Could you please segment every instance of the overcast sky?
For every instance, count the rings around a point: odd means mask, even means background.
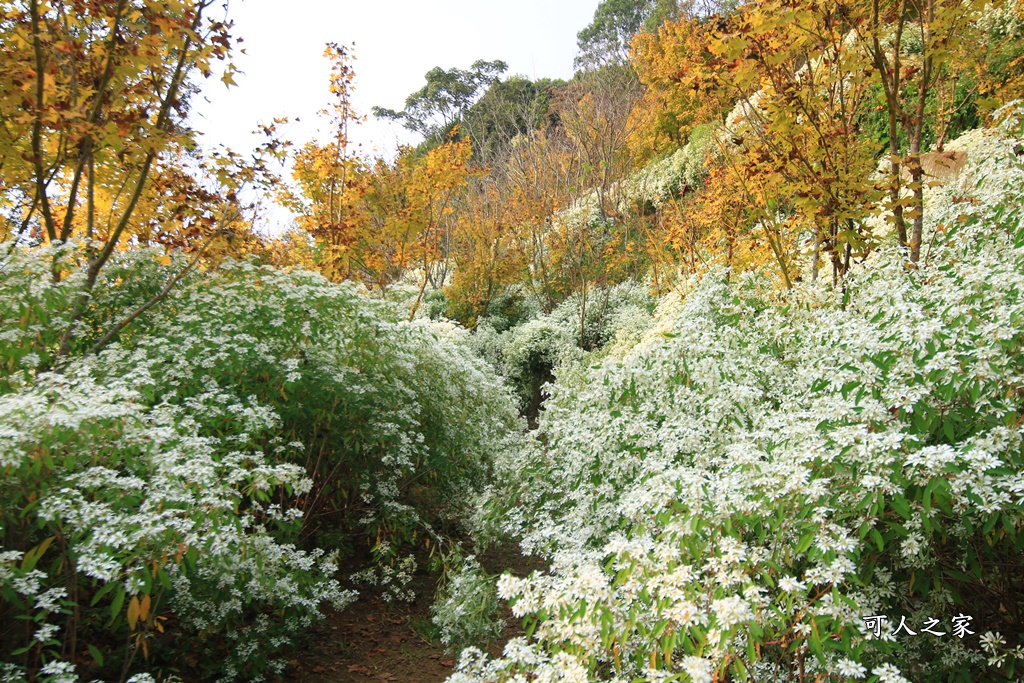
[[[284,132],[297,145],[315,136],[317,127],[324,124],[315,114],[328,104],[328,61],[322,56],[327,41],[355,45],[357,82],[353,100],[359,113],[369,116],[372,105],[401,109],[406,96],[423,86],[425,72],[436,66],[467,69],[476,59],[503,60],[509,64],[508,75],[521,74],[531,77],[571,78],[577,32],[590,23],[599,0],[397,0],[374,2],[346,0],[230,0],[229,16],[235,21],[234,34],[244,39],[245,54],[237,54],[233,62],[245,73],[235,78],[239,86],[228,89],[215,77],[207,81],[193,108],[194,127],[205,133],[205,143],[229,145],[238,151],[251,150],[255,139],[250,134],[258,122],[284,116],[301,119]],[[367,150],[391,155],[399,140],[411,140],[400,126],[375,120],[371,119],[351,136]]]

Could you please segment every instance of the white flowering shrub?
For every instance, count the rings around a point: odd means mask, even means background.
[[[652,312],[656,304],[646,287],[636,282],[628,281],[618,284],[588,291],[584,308],[582,297],[578,293],[572,295],[560,304],[550,315],[551,320],[575,337],[576,344],[586,350],[592,350],[603,346],[614,339],[622,327],[633,325],[637,312],[641,315]]]
[[[540,315],[500,333],[485,321],[479,326],[469,341],[475,353],[489,362],[518,393],[522,410],[536,409],[542,386],[559,373],[563,374],[590,358],[590,352],[600,351],[614,342],[621,348],[635,343],[650,325],[655,304],[646,287],[632,281],[588,291],[585,308],[582,297],[576,293],[565,300],[549,315]]]
[[[1021,12],[1021,3],[1017,0],[1011,2],[995,4],[987,3],[983,9],[978,13],[978,27],[985,33],[996,38],[1008,37],[1017,39],[1024,35],[1024,12]]]
[[[502,332],[522,324],[531,319],[542,315],[542,309],[538,300],[522,285],[515,285],[510,287],[505,291],[493,297],[488,305],[487,315],[478,320],[478,325],[482,323],[488,325],[498,332]]]
[[[182,665],[193,655],[199,667],[222,678],[255,680],[281,669],[273,654],[318,618],[322,603],[343,607],[354,597],[333,579],[340,559],[352,562],[358,547],[372,546],[393,575],[380,588],[399,586],[412,569],[382,550],[440,538],[486,479],[492,457],[521,431],[513,402],[501,382],[464,345],[465,332],[445,323],[399,321],[401,311],[307,272],[284,272],[248,263],[233,263],[189,279],[99,355],[84,355],[85,345],[51,372],[42,371],[52,362],[77,271],[53,285],[50,252],[15,249],[0,276],[0,354],[4,383],[0,390],[0,582],[3,659],[13,661],[8,678],[85,675],[89,657],[94,671],[121,681],[136,669]],[[134,306],[167,277],[167,267],[131,252],[112,268],[81,331],[86,341]]]
[[[458,547],[446,560],[446,569],[443,577],[444,581],[431,608],[431,619],[439,629],[441,642],[451,649],[459,649],[468,645],[479,645],[500,637],[505,625],[505,621],[499,618],[500,605],[493,576],[487,574],[474,555],[464,556]]]
[[[81,266],[85,244],[76,240],[66,244],[48,245],[32,249],[15,248],[10,242],[0,246],[0,345],[4,366],[0,372],[0,390],[7,390],[31,379],[37,369],[51,368],[62,338],[69,325],[71,309],[85,279],[85,271]],[[75,323],[75,335],[71,342],[71,355],[80,355],[90,349],[118,319],[135,309],[160,291],[168,277],[169,267],[161,265],[163,250],[141,248],[117,254],[99,274],[98,283],[80,320]],[[180,269],[188,259],[178,254],[173,261],[173,270]],[[55,271],[63,275],[57,282],[53,276]],[[130,327],[125,336],[130,336],[133,331]]]
[[[850,276],[843,291],[808,286],[782,294],[760,273],[726,280],[720,271],[706,276],[679,304],[664,306],[656,330],[623,357],[586,370],[586,382],[555,382],[538,430],[544,437],[498,461],[498,485],[485,497],[480,517],[550,563],[550,571],[521,578],[502,576],[497,590],[527,626],[528,637],[511,641],[497,661],[472,648],[464,651],[452,683],[495,681],[880,681],[1019,680],[1024,532],[1024,364],[1024,210],[1020,193],[1024,170],[1012,151],[1024,136],[1012,117],[972,155],[970,172],[931,200],[928,263],[909,271],[896,248],[880,250]],[[885,616],[877,635],[867,617]]]
[[[608,355],[615,357],[621,357],[627,353],[648,335],[655,320],[649,306],[630,303],[618,309],[610,315],[607,326],[609,338],[602,350]]]
[[[352,575],[351,580],[358,585],[372,586],[376,588],[385,602],[411,602],[415,600],[415,592],[409,587],[418,566],[414,555],[408,555],[402,559],[393,558],[389,561],[379,562]],[[381,543],[375,554],[390,555],[390,543]]]
[[[496,372],[503,373],[503,364],[504,348],[512,334],[511,330],[498,330],[485,318],[479,322],[467,340],[467,345],[477,357],[481,358]]]
[[[0,438],[3,442],[2,518],[4,546],[0,561],[0,588],[8,618],[21,614],[33,624],[23,663],[57,667],[71,642],[90,649],[96,661],[126,659],[125,671],[138,650],[139,662],[169,636],[171,618],[190,632],[222,635],[229,649],[224,674],[258,673],[295,632],[311,624],[325,600],[342,609],[353,597],[333,580],[337,558],[318,551],[308,553],[280,540],[294,535],[294,517],[261,502],[276,492],[288,501],[310,489],[301,467],[271,461],[248,440],[199,433],[195,421],[166,403],[150,407],[138,387],[153,382],[142,372],[98,383],[90,363],[71,364],[62,375],[46,374],[24,391],[0,396]],[[268,434],[278,422],[271,412],[239,404],[240,421],[255,439]],[[255,617],[269,607],[278,615],[272,620]],[[202,415],[205,406],[197,401],[192,415]]]
[[[648,204],[655,207],[660,207],[667,201],[683,194],[700,188],[706,175],[706,159],[712,148],[713,140],[709,126],[698,126],[691,134],[688,141],[685,145],[666,157],[652,162],[623,181],[624,193],[628,201],[635,205]]]
[[[537,404],[542,387],[553,378],[555,370],[578,361],[584,354],[577,344],[578,334],[550,315],[536,318],[502,334],[499,339],[503,342],[500,351],[502,372],[519,395],[520,407],[528,413],[532,404]]]
[[[593,190],[580,196],[570,206],[552,216],[552,226],[556,232],[569,233],[589,231],[586,240],[599,241],[599,232],[605,232],[619,221],[613,214],[646,213],[653,212],[685,194],[701,188],[707,173],[707,158],[714,153],[715,141],[710,126],[697,126],[685,145],[667,156],[654,160],[611,184],[603,193]],[[602,212],[602,200],[605,205]]]

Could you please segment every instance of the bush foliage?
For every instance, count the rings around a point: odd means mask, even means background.
[[[368,545],[380,550],[405,544],[435,544],[488,474],[492,454],[518,431],[514,405],[497,379],[463,347],[458,331],[427,322],[401,323],[391,308],[309,272],[285,272],[248,263],[227,263],[214,273],[193,277],[150,318],[98,355],[79,354],[51,371],[39,371],[58,343],[66,285],[51,285],[50,253],[14,250],[1,281],[7,390],[0,398],[4,466],[0,505],[5,676],[14,681],[27,670],[64,676],[82,651],[90,652],[96,671],[123,678],[140,667],[180,665],[175,654],[195,647],[218,676],[253,679],[281,667],[268,659],[317,618],[325,601],[340,609],[354,597],[334,579],[338,558]],[[151,253],[135,252],[113,268],[83,324],[115,318],[146,294],[147,271],[160,270]],[[123,268],[140,276],[120,279]],[[378,551],[384,565],[396,558]]]
[[[555,382],[533,445],[501,461],[498,486],[483,505],[486,520],[550,562],[551,572],[500,579],[498,592],[527,623],[529,637],[513,640],[498,661],[468,649],[453,681],[695,681],[956,681],[1017,679],[1021,673],[1020,562],[1024,545],[1021,356],[1024,332],[1024,209],[1018,192],[1024,169],[1013,151],[1021,141],[1020,122],[1011,116],[1000,130],[977,135],[971,164],[959,181],[930,194],[931,248],[919,269],[907,270],[898,248],[879,249],[838,289],[804,286],[780,294],[771,279],[751,272],[729,284],[720,270],[700,279],[629,354],[589,369],[585,381]],[[955,637],[953,619],[963,616],[972,634]],[[865,617],[888,617],[877,639]],[[917,637],[891,634],[904,618]],[[930,618],[946,636],[925,635]]]

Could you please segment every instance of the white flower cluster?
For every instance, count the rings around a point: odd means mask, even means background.
[[[360,536],[383,528],[433,534],[425,510],[456,517],[482,485],[493,454],[518,437],[520,423],[507,388],[462,343],[465,333],[432,321],[398,322],[395,309],[305,271],[287,273],[249,263],[227,263],[220,270],[189,280],[101,354],[63,361],[59,373],[40,373],[15,361],[0,390],[0,525],[29,519],[35,537],[0,550],[0,588],[24,597],[24,617],[38,618],[33,638],[47,647],[42,660],[57,666],[63,618],[45,622],[55,605],[68,610],[54,590],[72,580],[80,586],[79,609],[99,615],[79,622],[84,629],[107,623],[127,643],[126,611],[147,596],[153,605],[146,628],[172,613],[182,643],[193,637],[232,654],[207,658],[224,678],[255,678],[276,666],[267,658],[319,618],[322,603],[342,608],[356,597],[334,580],[339,556],[298,547],[312,533],[307,512],[329,512],[346,525],[340,533]],[[57,311],[66,305],[65,291],[51,287],[50,253],[16,249],[0,282],[4,305],[0,327],[10,333],[3,357],[28,358],[23,347],[50,354],[64,327],[47,327],[47,295]],[[128,293],[99,290],[96,300],[113,316],[138,304]],[[407,600],[412,567],[401,564],[381,587]],[[19,290],[42,292],[24,312],[6,295]],[[365,518],[343,517],[341,500]],[[33,547],[47,554],[37,567]],[[115,277],[103,287],[122,286]]]
[[[709,128],[701,125],[692,132],[689,140],[684,146],[662,158],[654,160],[620,180],[613,183],[603,192],[593,190],[576,199],[569,207],[556,214],[552,220],[552,228],[570,233],[605,227],[605,222],[614,220],[608,213],[624,214],[639,208],[660,207],[686,193],[700,188],[706,175],[706,160],[712,149],[714,139]],[[605,206],[602,212],[602,200]]]
[[[504,576],[498,592],[532,628],[532,639],[513,641],[497,661],[471,650],[464,653],[452,682],[529,681],[713,680],[729,674],[739,680],[794,680],[798,674],[840,681],[872,676],[898,683],[909,666],[939,681],[985,661],[985,655],[959,642],[944,654],[863,636],[863,616],[900,610],[917,621],[954,603],[949,588],[930,591],[918,578],[941,558],[970,570],[956,549],[1000,542],[988,533],[999,516],[1019,533],[1024,493],[1019,349],[1024,347],[1024,216],[1019,188],[1024,185],[1024,169],[1012,150],[1023,141],[1018,122],[1009,116],[1000,130],[985,136],[956,185],[929,193],[928,262],[910,272],[897,248],[879,250],[847,279],[845,292],[807,284],[781,294],[763,274],[745,274],[727,284],[721,272],[711,272],[683,299],[662,306],[652,332],[627,355],[584,370],[586,381],[555,382],[538,430],[543,437],[498,460],[500,488],[487,495],[481,515],[519,539],[525,552],[545,557],[551,570],[522,579]]]
[[[431,619],[439,629],[442,643],[449,647],[458,647],[468,644],[480,644],[499,636],[505,625],[504,621],[498,618],[499,602],[493,578],[487,575],[474,555],[463,558],[459,556],[453,558],[453,566],[445,572],[445,582],[431,607]]]
[[[634,203],[646,202],[659,207],[669,199],[699,188],[706,174],[705,161],[711,147],[712,139],[710,129],[702,126],[694,130],[686,144],[668,156],[650,163],[623,181],[623,193],[626,201]]]
[[[564,377],[575,368],[604,356],[624,353],[643,338],[654,322],[652,314],[655,304],[646,287],[633,281],[590,290],[585,300],[578,293],[570,296],[546,316],[536,310],[535,317],[522,324],[500,332],[493,329],[485,318],[467,341],[477,355],[487,360],[495,370],[520,392],[522,401],[528,400],[532,382],[537,381],[549,371]]]
[[[355,573],[350,578],[355,583],[377,587],[384,601],[413,602],[416,596],[414,591],[409,586],[417,567],[417,563],[414,555],[409,555],[392,564],[380,563]]]
[[[1019,39],[1024,36],[1024,15],[1019,0],[1001,3],[997,5],[989,3],[978,13],[978,27],[984,32],[995,38],[1008,38]]]

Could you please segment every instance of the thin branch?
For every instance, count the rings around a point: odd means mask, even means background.
[[[47,189],[44,177],[41,137],[42,133],[42,112],[45,89],[43,49],[40,34],[40,28],[39,5],[38,0],[31,0],[30,8],[32,39],[35,62],[35,87],[34,118],[31,136],[31,142],[37,193],[40,200],[47,234],[51,242],[56,241],[57,237],[56,228],[47,194]]]
[[[90,127],[96,123],[101,113],[105,92],[112,79],[114,70],[114,55],[117,43],[118,29],[123,14],[127,5],[127,0],[120,0],[116,9],[110,34],[106,48],[107,58],[103,74],[96,90],[95,99],[92,110],[86,119],[86,124]],[[67,206],[60,235],[60,240],[65,241],[70,237],[72,226],[72,221],[81,177],[93,155],[93,142],[90,134],[80,144],[80,151],[73,177]],[[70,61],[74,66],[74,59]]]
[[[89,354],[97,354],[140,316],[165,299],[176,284],[182,280],[187,274],[193,270],[214,240],[225,232],[224,228],[220,229],[209,237],[187,265],[167,282],[161,290],[133,312],[117,323],[98,341],[89,349]]]
[[[103,249],[98,256],[90,260],[85,282],[75,301],[71,314],[68,328],[62,336],[57,355],[58,359],[68,354],[74,334],[74,325],[82,316],[99,274],[116,247],[121,235],[128,225],[144,189],[153,162],[157,153],[154,147],[147,153],[132,195],[113,233],[109,235]],[[163,100],[156,122],[155,128],[157,132],[165,132],[169,125],[171,108],[186,72],[185,67],[192,42],[191,36],[185,36],[180,55]],[[201,11],[197,13],[192,27],[193,31],[198,28],[202,15]]]

